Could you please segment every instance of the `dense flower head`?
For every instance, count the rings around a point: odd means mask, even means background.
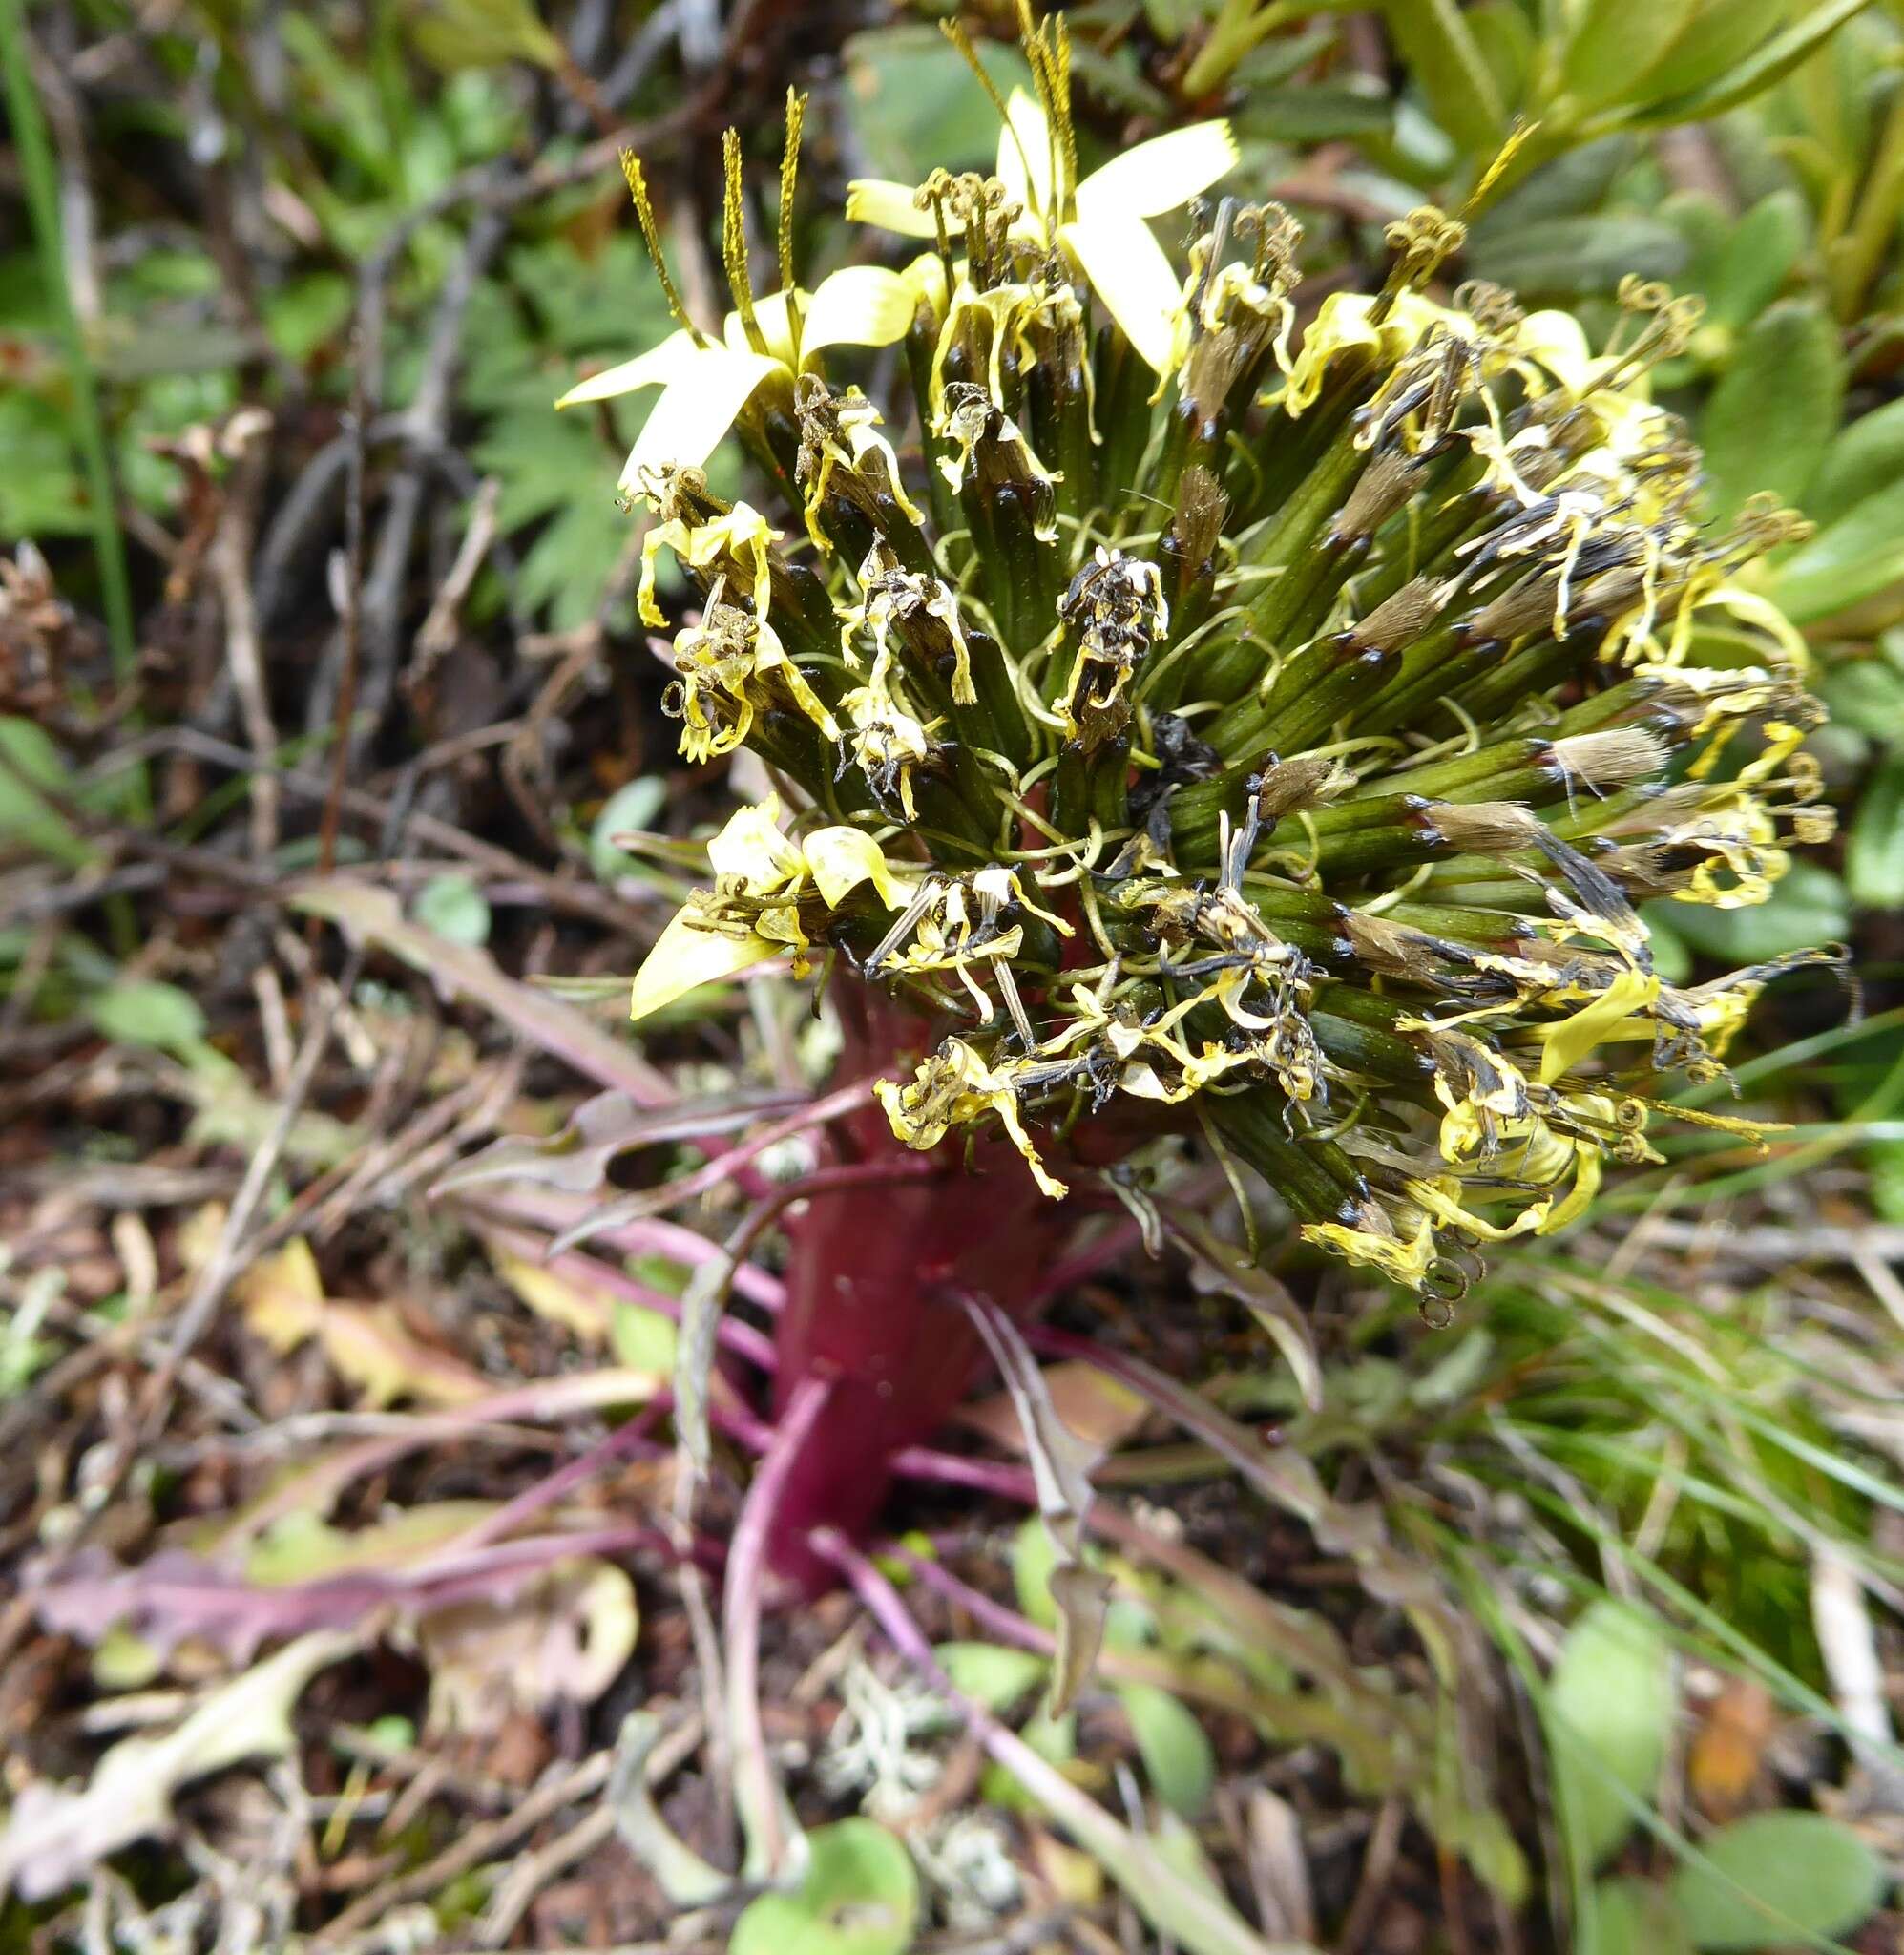
[[[1654,1101],[1713,1075],[1773,965],[1685,986],[1661,978],[1638,903],[1754,904],[1831,820],[1801,740],[1816,718],[1795,633],[1751,587],[1750,564],[1796,527],[1765,502],[1720,528],[1705,521],[1698,453],[1648,395],[1648,370],[1686,344],[1694,308],[1635,280],[1622,288],[1622,326],[1597,353],[1576,321],[1475,284],[1433,297],[1463,227],[1433,209],[1391,226],[1392,267],[1378,292],[1331,294],[1298,329],[1295,222],[1281,208],[1206,194],[1236,160],[1221,123],[1164,137],[1079,180],[1061,21],[1026,36],[1036,93],[1006,103],[997,173],[855,186],[848,214],[930,242],[904,270],[857,269],[796,290],[783,235],[782,291],[754,295],[730,196],[735,311],[720,342],[691,327],[570,397],[663,386],[623,482],[651,511],[640,610],[659,627],[654,567],[671,554],[700,597],[673,641],[683,753],[696,761],[749,746],[782,792],[737,814],[710,850],[715,880],[671,926],[637,980],[637,1014],[770,956],[835,954],[945,1029],[915,1070],[879,1092],[896,1135],[922,1150],[975,1126],[999,1125],[1055,1197],[1074,1124],[1119,1108],[1119,1131],[1186,1129],[1262,1172],[1314,1243],[1440,1299],[1464,1288],[1481,1244],[1560,1228],[1592,1201],[1606,1163],[1647,1159]],[[779,518],[713,494],[701,467],[731,426],[784,501]],[[1183,262],[1174,268],[1149,220],[1175,211]],[[854,381],[897,375],[876,401]]]

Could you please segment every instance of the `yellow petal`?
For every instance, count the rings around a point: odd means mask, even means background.
[[[800,849],[777,827],[781,809],[777,794],[769,793],[762,802],[740,808],[708,845],[708,860],[717,876],[743,884],[752,894],[763,895],[800,877],[804,867]]]
[[[783,368],[791,368],[793,356],[792,338],[787,313],[787,294],[782,290],[759,299],[754,305],[755,321],[766,345],[766,354]],[[743,322],[738,311],[728,313],[723,323],[723,339],[729,350],[744,355],[754,352]],[[800,296],[804,305],[807,296],[803,292]]]
[[[634,977],[629,1018],[638,1021],[699,986],[729,978],[778,954],[779,947],[751,933],[737,936],[697,926],[693,912],[682,911],[670,922]]]
[[[898,908],[911,893],[910,879],[891,870],[873,839],[859,829],[836,825],[814,831],[802,845],[806,866],[819,892],[829,907],[836,907],[852,889],[870,880],[887,908]]]
[[[1434,1261],[1435,1250],[1432,1225],[1424,1216],[1412,1238],[1386,1236],[1338,1224],[1304,1224],[1301,1232],[1304,1239],[1333,1251],[1353,1265],[1376,1269],[1395,1281],[1419,1289]]]
[[[1182,207],[1235,166],[1240,153],[1227,120],[1213,120],[1180,129],[1142,142],[1116,157],[1077,187],[1076,200],[1078,218],[1160,215]]]
[[[915,207],[913,187],[886,179],[853,179],[849,184],[845,215],[850,221],[876,225],[910,238],[937,239],[937,223],[931,212]]]
[[[1172,353],[1175,321],[1181,299],[1181,284],[1161,245],[1140,218],[1103,216],[1068,223],[1061,232],[1062,240],[1077,257],[1092,287],[1145,362],[1160,374],[1167,370]]]
[[[821,283],[807,306],[802,337],[803,358],[831,345],[884,347],[901,339],[911,326],[917,305],[913,285],[906,276],[880,267],[857,266],[835,271]]]
[[[1594,360],[1582,326],[1571,313],[1557,308],[1529,313],[1513,337],[1513,351],[1530,357],[1564,387],[1577,393],[1584,392],[1593,378]]]
[[[1052,208],[1052,146],[1049,123],[1041,105],[1022,89],[1014,89],[1008,104],[1008,124],[1000,133],[995,174],[1004,184],[1012,200],[1024,205],[1027,215],[1041,224]]]
[[[716,347],[697,350],[692,363],[668,384],[637,441],[619,481],[623,493],[637,493],[643,470],[664,466],[701,467],[732,428],[736,418],[763,379],[782,369],[777,362],[765,356]]]
[[[579,382],[555,401],[555,409],[615,397],[650,386],[669,384],[686,368],[699,350],[685,330],[678,330],[650,350]]]
[[[1540,1031],[1543,1048],[1539,1076],[1541,1084],[1549,1084],[1575,1066],[1600,1044],[1612,1038],[1632,1036],[1624,1022],[1659,999],[1662,980],[1655,975],[1629,969],[1622,972],[1580,1011]],[[1641,1027],[1650,1035],[1650,1025],[1642,1020]]]

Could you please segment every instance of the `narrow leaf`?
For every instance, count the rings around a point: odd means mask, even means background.
[[[1752,494],[1768,491],[1797,507],[1837,428],[1845,388],[1845,370],[1837,328],[1824,309],[1809,300],[1778,304],[1755,320],[1740,341],[1735,360],[1714,391],[1701,423],[1710,509],[1716,521],[1727,521]]]
[[[1499,143],[1508,119],[1492,72],[1454,0],[1386,0],[1384,12],[1398,53],[1419,82],[1433,117],[1464,150],[1487,154]]]

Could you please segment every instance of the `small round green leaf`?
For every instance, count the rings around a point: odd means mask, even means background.
[[[414,921],[448,941],[471,947],[481,947],[489,936],[492,920],[490,906],[481,890],[471,878],[462,875],[447,875],[434,878],[421,889],[414,903]]]
[[[1693,1955],[1693,1944],[1666,1889],[1638,1879],[1602,1880],[1593,1890],[1591,1914],[1582,1919],[1579,1955]]]
[[[868,1818],[853,1818],[812,1831],[807,1837],[811,1857],[805,1878],[794,1892],[764,1894],[749,1904],[737,1921],[729,1945],[730,1955],[902,1955],[911,1941],[919,1907],[917,1874],[906,1847],[889,1832]]]
[[[136,980],[114,985],[92,998],[88,1011],[95,1026],[110,1040],[174,1052],[202,1041],[207,1026],[202,1010],[190,995],[172,984],[152,980]]]
[[[1169,1807],[1186,1819],[1197,1818],[1207,1802],[1216,1777],[1216,1758],[1209,1739],[1196,1716],[1171,1692],[1150,1684],[1128,1684],[1118,1689],[1151,1785]]]
[[[1635,1806],[1650,1802],[1664,1755],[1676,1703],[1669,1647],[1655,1619],[1640,1610],[1609,1600],[1593,1603],[1569,1632],[1549,1683],[1545,1708],[1557,1794],[1563,1821],[1585,1859],[1596,1863],[1617,1845],[1632,1825]]]
[[[589,840],[589,860],[596,874],[605,882],[632,872],[639,865],[615,843],[615,835],[647,829],[666,804],[667,788],[664,778],[655,775],[641,775],[624,785],[604,803],[594,823]]]
[[[1047,1659],[1032,1651],[974,1641],[952,1641],[936,1646],[934,1657],[955,1689],[994,1713],[1005,1713],[1043,1682],[1048,1667]]]
[[[1754,1950],[1805,1937],[1836,1936],[1855,1927],[1877,1906],[1885,1885],[1884,1868],[1873,1851],[1845,1827],[1818,1813],[1784,1811],[1754,1815],[1726,1827],[1702,1843],[1704,1864],[1683,1863],[1672,1882],[1673,1901],[1700,1950]]]

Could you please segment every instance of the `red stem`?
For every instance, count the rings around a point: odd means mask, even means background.
[[[825,1377],[835,1386],[825,1413],[790,1468],[767,1550],[774,1568],[812,1591],[837,1579],[837,1566],[815,1553],[806,1537],[818,1526],[863,1539],[887,1497],[892,1455],[932,1437],[968,1392],[984,1357],[976,1331],[950,1295],[959,1288],[984,1294],[1016,1318],[1025,1315],[1077,1215],[1075,1209],[1045,1198],[1008,1142],[983,1134],[969,1150],[953,1136],[925,1157],[903,1147],[879,1108],[860,1106],[830,1129],[837,1154],[859,1167],[913,1167],[908,1178],[841,1186],[790,1220],[785,1308],[776,1327],[775,1407],[783,1417],[805,1379]],[[847,1078],[909,1075],[930,1035],[924,1025],[855,987],[840,999],[847,1038],[839,1069]]]

